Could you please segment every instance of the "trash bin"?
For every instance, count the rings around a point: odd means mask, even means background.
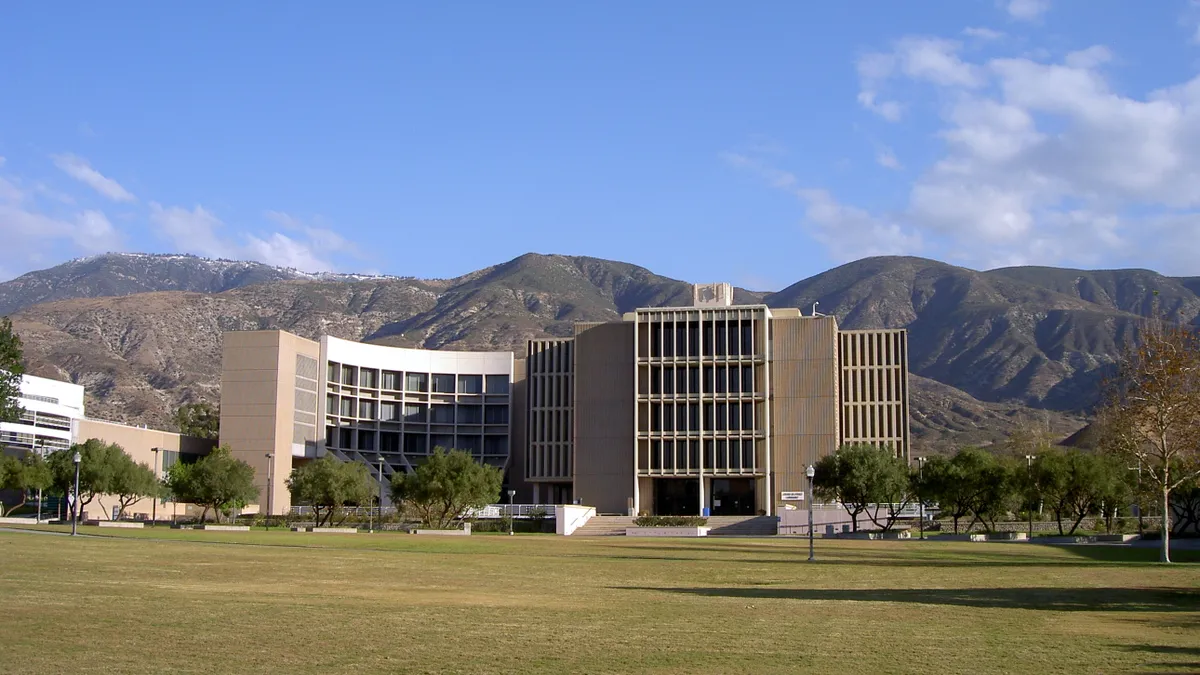
[[[704,507],[702,510],[702,516],[705,517],[710,517],[711,513],[710,514],[711,510],[709,507]]]

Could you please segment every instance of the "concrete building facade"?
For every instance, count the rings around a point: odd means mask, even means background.
[[[615,322],[577,322],[571,338],[530,340],[521,359],[508,352],[429,351],[358,343],[327,336],[313,342],[278,330],[226,333],[222,371],[221,440],[255,468],[267,511],[280,514],[291,506],[284,482],[296,464],[326,454],[376,467],[382,458],[385,481],[396,471],[412,471],[437,447],[460,449],[506,472],[505,487],[517,490],[518,502],[575,503],[596,507],[598,513],[743,515],[770,514],[803,498],[807,488],[806,468],[844,443],[884,444],[906,460],[909,452],[907,334],[905,330],[841,331],[834,317],[757,305],[734,305],[729,284],[695,286],[692,306],[636,309]]]
[[[296,465],[329,453],[343,460],[363,462],[377,471],[381,458],[385,482],[397,471],[410,472],[438,448],[465,450],[479,461],[508,471],[514,445],[523,445],[524,419],[515,424],[513,398],[524,393],[523,362],[517,363],[510,352],[433,351],[366,344],[325,336],[315,342],[281,331],[227,332],[224,337],[222,372],[221,440],[255,469],[266,511],[280,514],[292,506],[285,482]],[[518,469],[515,482],[524,483],[523,472]]]
[[[20,419],[15,422],[0,422],[0,446],[14,450],[36,451],[43,455],[53,451],[66,448],[75,442],[79,420],[84,417],[84,387],[76,384],[23,374],[20,384],[18,402],[22,410]]]
[[[530,401],[526,479],[537,486],[532,496],[566,495],[603,513],[743,515],[772,514],[807,491],[806,468],[845,443],[868,443],[888,447],[905,460],[909,456],[907,334],[904,330],[840,331],[834,316],[804,316],[798,309],[771,309],[764,305],[735,306],[727,283],[695,287],[692,307],[641,308],[612,323],[576,323],[574,339],[529,342],[527,360],[531,391],[547,386],[551,396]],[[564,381],[574,384],[570,394],[560,391]],[[568,433],[561,420],[574,421]]]

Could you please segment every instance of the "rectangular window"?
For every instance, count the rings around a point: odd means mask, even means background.
[[[393,432],[380,432],[380,451],[383,452],[395,453],[400,451],[400,434]]]
[[[401,373],[394,371],[383,371],[382,377],[381,388],[386,390],[395,391],[399,391],[401,388]]]
[[[407,454],[415,454],[422,455],[427,453],[427,436],[423,433],[405,433],[403,436],[404,452]]]
[[[457,405],[457,420],[458,424],[482,424],[482,406],[478,405]]]
[[[508,446],[508,436],[486,436],[484,439],[484,454],[489,455],[507,455],[509,451]]]
[[[337,428],[333,426],[327,426],[326,429],[325,444],[329,447],[337,447],[336,441],[337,439]]]
[[[447,404],[436,404],[431,406],[430,421],[435,424],[454,424],[454,406]]]
[[[445,451],[449,451],[455,448],[453,435],[440,434],[436,434],[431,436],[431,445],[434,450],[440,448]]]
[[[338,413],[338,397],[333,394],[328,394],[326,401],[326,414],[332,415]]]
[[[329,362],[327,368],[327,382],[337,383],[340,382],[340,364],[333,362]]]
[[[359,419],[372,420],[376,419],[375,414],[375,402],[370,400],[360,400],[359,405]]]
[[[505,394],[509,393],[509,376],[505,375],[486,375],[486,393],[491,394]]]
[[[399,404],[392,402],[381,402],[379,419],[383,421],[399,421]]]
[[[455,393],[455,376],[451,374],[433,374],[433,384],[432,391],[436,393]]]
[[[375,431],[359,431],[358,436],[358,450],[372,451],[375,450]]]
[[[428,374],[424,373],[410,373],[405,374],[405,390],[411,392],[424,392],[428,391]]]
[[[458,392],[465,394],[479,394],[483,393],[483,378],[479,375],[458,375]]]
[[[459,435],[456,439],[456,449],[475,455],[482,455],[482,437],[473,435]]]
[[[357,369],[353,366],[343,366],[342,371],[342,385],[355,386],[357,382]]]
[[[367,369],[365,368],[360,370],[360,386],[366,388],[376,388],[377,384],[377,371],[373,369]]]
[[[352,443],[353,437],[353,430],[349,428],[339,428],[339,438],[338,447],[347,449],[351,449],[353,447]]]
[[[485,410],[485,424],[507,424],[509,420],[509,408],[505,405],[488,405]]]
[[[354,417],[354,399],[347,397],[341,399],[339,412],[342,417]],[[347,445],[342,447],[348,447]]]
[[[405,403],[403,408],[404,422],[411,424],[422,424],[427,422],[427,412],[428,408],[425,404],[411,403]]]

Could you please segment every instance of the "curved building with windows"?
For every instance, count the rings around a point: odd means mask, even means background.
[[[509,352],[430,351],[365,344],[328,337],[313,342],[281,331],[234,332],[225,334],[220,439],[256,469],[265,508],[277,514],[291,505],[284,483],[293,465],[329,452],[342,459],[384,467],[384,480],[397,471],[412,471],[437,447],[460,449],[505,472],[505,485],[523,503],[583,503],[602,513],[700,514],[730,516],[773,515],[805,497],[806,467],[846,443],[868,443],[891,448],[899,458],[909,457],[907,332],[903,329],[841,330],[834,317],[763,305],[735,305],[729,284],[696,285],[691,306],[640,308],[612,321],[575,323],[572,337],[530,340],[520,358]]]
[[[226,332],[222,368],[221,441],[256,469],[264,510],[279,514],[291,505],[285,482],[293,466],[328,452],[341,459],[368,463],[376,474],[381,459],[385,482],[396,471],[410,472],[438,448],[464,450],[483,463],[509,471],[509,458],[514,442],[512,406],[518,365],[511,352],[439,351],[381,346],[324,336],[317,342],[279,331]]]

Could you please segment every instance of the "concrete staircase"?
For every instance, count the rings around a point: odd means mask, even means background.
[[[709,536],[775,536],[778,532],[778,523],[775,516],[713,516],[708,519],[707,525],[710,529]]]
[[[634,518],[627,516],[593,516],[584,525],[576,530],[571,536],[624,536],[626,528],[634,526]]]
[[[773,516],[716,516],[708,518],[707,526],[711,528],[709,536],[743,536],[754,537],[775,536],[777,532],[777,519]],[[633,527],[635,518],[626,516],[594,516],[587,523],[575,531],[572,536],[624,536],[626,528]]]

